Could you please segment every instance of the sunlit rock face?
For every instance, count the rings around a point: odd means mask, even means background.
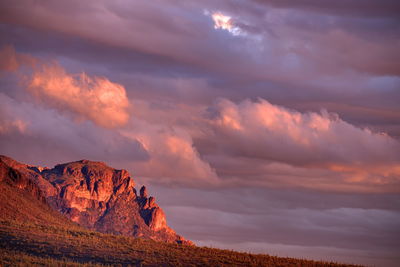
[[[116,170],[101,162],[94,162],[85,160],[57,165],[52,169],[44,168],[22,164],[6,157],[7,164],[24,174],[38,186],[48,202],[52,207],[65,215],[73,221],[81,225],[101,232],[126,235],[151,239],[159,241],[174,242],[190,244],[191,242],[176,234],[167,224],[164,212],[156,203],[154,197],[148,197],[147,189],[143,185],[138,196],[134,185],[134,181],[126,170]]]

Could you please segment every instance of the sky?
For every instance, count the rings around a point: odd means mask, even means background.
[[[51,167],[58,163],[87,159],[105,162],[113,167],[127,169],[136,180],[138,186],[145,184],[165,211],[170,226],[180,234],[200,245],[275,255],[381,266],[399,266],[400,260],[400,5],[397,0],[244,0],[198,1],[188,0],[118,1],[94,0],[85,1],[3,0],[0,4],[0,153],[26,163]]]

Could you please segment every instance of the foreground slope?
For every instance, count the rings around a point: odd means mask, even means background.
[[[282,258],[265,255],[256,255],[232,251],[153,241],[118,235],[105,234],[82,229],[59,226],[50,226],[41,224],[23,223],[16,221],[0,221],[0,263],[11,266],[20,265],[36,265],[58,266],[89,265],[146,266],[350,266],[346,265],[297,259]]]
[[[79,226],[58,213],[47,204],[45,196],[35,182],[22,173],[6,164],[0,160],[0,221],[30,222],[31,223],[57,227],[79,228]]]

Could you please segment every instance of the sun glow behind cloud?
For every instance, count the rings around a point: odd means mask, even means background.
[[[241,32],[240,28],[234,25],[233,19],[229,16],[222,14],[224,13],[219,12],[215,12],[211,14],[211,16],[214,22],[214,28],[217,29],[221,29],[226,30],[232,34],[236,36],[241,34]]]

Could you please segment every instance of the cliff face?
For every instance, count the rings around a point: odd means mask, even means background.
[[[134,181],[126,170],[116,170],[101,162],[94,162],[85,160],[57,165],[51,169],[22,164],[2,155],[1,161],[7,170],[0,169],[3,172],[12,170],[24,176],[41,190],[37,194],[44,197],[50,206],[65,215],[73,221],[85,227],[102,232],[147,238],[159,241],[173,242],[190,244],[191,242],[178,235],[167,225],[165,215],[161,208],[156,204],[154,197],[148,197],[147,188],[141,187],[139,195],[136,191]]]

